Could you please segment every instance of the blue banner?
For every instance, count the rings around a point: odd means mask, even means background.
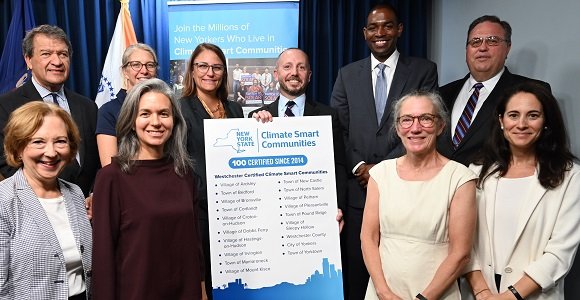
[[[35,27],[31,1],[29,0],[16,0],[12,18],[7,35],[6,40],[0,60],[0,94],[11,90],[24,83],[30,76],[27,71],[26,65],[22,51],[22,41],[27,31]]]
[[[228,59],[245,58],[276,58],[285,48],[296,47],[298,39],[298,18],[299,14],[297,2],[263,2],[257,3],[203,4],[181,5],[169,5],[169,28],[170,60],[179,60],[188,59],[190,54],[197,45],[204,42],[216,44],[223,50]]]

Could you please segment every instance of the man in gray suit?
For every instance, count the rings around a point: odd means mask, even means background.
[[[64,87],[65,82],[69,77],[70,58],[72,54],[72,46],[65,32],[60,27],[49,25],[41,25],[28,31],[23,41],[23,53],[27,66],[32,72],[32,78],[22,86],[10,92],[0,96],[0,145],[4,143],[4,135],[2,131],[11,112],[26,103],[33,101],[43,101],[56,104],[70,113],[79,129],[82,141],[76,158],[60,173],[59,177],[80,186],[85,196],[89,195],[97,171],[100,166],[95,134],[97,111],[97,106],[93,101]],[[13,175],[17,169],[8,166],[4,157],[3,147],[0,146],[0,173],[7,178]]]
[[[391,126],[394,121],[392,114],[392,105],[402,96],[411,91],[419,89],[433,91],[438,89],[438,81],[436,65],[428,60],[403,56],[397,50],[396,44],[403,31],[403,25],[399,20],[396,10],[391,5],[380,4],[373,7],[367,17],[367,24],[362,31],[372,56],[352,63],[340,69],[332,92],[331,105],[338,111],[339,119],[343,127],[346,150],[347,170],[350,175],[348,182],[348,195],[345,216],[345,225],[342,238],[343,271],[346,299],[355,300],[363,299],[369,278],[361,253],[360,232],[366,195],[366,187],[369,176],[368,170],[377,163],[385,159],[401,156],[403,152],[400,139],[391,130]]]

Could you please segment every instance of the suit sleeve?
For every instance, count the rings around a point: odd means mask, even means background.
[[[523,271],[528,275],[545,290],[552,287],[562,278],[567,274],[571,267],[580,241],[580,219],[577,214],[580,210],[580,171],[576,165],[570,172],[570,177],[562,183],[565,189],[563,195],[563,199],[545,199],[548,201],[561,201],[561,206],[551,236],[541,257],[526,267]]]
[[[116,261],[117,244],[120,232],[120,199],[117,176],[112,168],[108,167],[100,170],[96,178],[93,197],[93,237],[94,241],[93,246],[93,285],[92,292],[94,300],[105,299],[116,299]]]
[[[344,144],[345,158],[345,167],[349,173],[355,165],[364,160],[362,156],[354,151],[350,145],[349,140],[350,117],[349,104],[346,92],[345,84],[343,76],[343,69],[341,69],[338,74],[333,89],[331,97],[331,105],[337,112],[342,131],[342,136]]]
[[[338,115],[334,110],[332,114],[333,148],[334,146],[335,173],[335,177],[337,197],[337,204],[339,209],[345,210],[347,201],[347,171],[345,166],[346,162],[345,145],[343,138],[343,130],[339,120]]]
[[[426,67],[425,72],[425,76],[421,84],[420,89],[429,91],[434,92],[438,92],[439,88],[438,82],[438,78],[437,67],[435,63],[429,62],[429,63]]]

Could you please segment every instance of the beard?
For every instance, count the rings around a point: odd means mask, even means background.
[[[302,95],[305,91],[307,87],[307,84],[304,84],[305,83],[297,77],[292,77],[287,80],[298,80],[301,84],[302,82],[303,85],[297,88],[293,88],[287,85],[285,81],[279,81],[280,86],[280,90],[291,96],[296,97]]]

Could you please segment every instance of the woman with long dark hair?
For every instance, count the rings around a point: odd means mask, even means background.
[[[515,87],[504,95],[496,109],[497,120],[492,124],[492,133],[480,158],[471,168],[479,174],[477,186],[478,214],[477,234],[474,246],[476,256],[470,267],[471,272],[466,275],[476,299],[564,299],[564,278],[570,269],[580,240],[580,169],[570,151],[567,133],[562,115],[556,100],[549,90],[535,83],[525,83]]]

